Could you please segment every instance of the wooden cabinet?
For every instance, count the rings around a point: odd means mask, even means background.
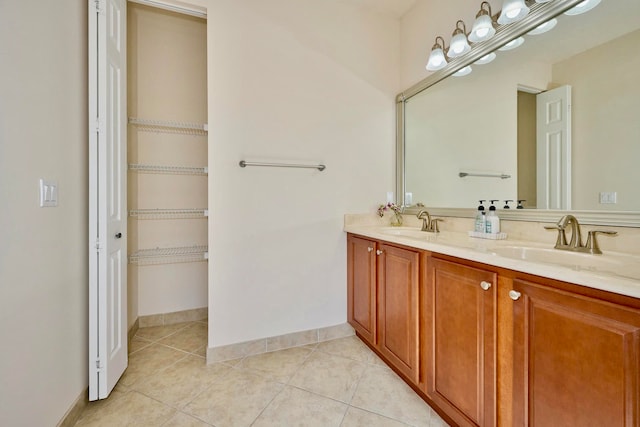
[[[496,377],[495,373],[496,313],[496,295],[497,273],[427,256],[426,272],[421,299],[421,307],[424,311],[422,330],[423,385],[427,396],[460,426],[492,426],[496,424]]]
[[[362,338],[379,351],[381,355],[412,382],[418,383],[418,310],[419,252],[348,235],[348,321]]]
[[[415,384],[418,384],[419,368],[419,353],[418,318],[419,302],[418,298],[419,286],[419,252],[387,245],[381,243],[378,261],[378,349],[393,365]]]
[[[513,291],[514,340],[514,403],[513,408],[514,426],[640,426],[640,310],[523,280],[513,280]]]
[[[640,303],[637,299],[456,258],[349,235],[348,240],[348,319],[359,335],[431,405],[451,424],[462,426],[640,426]]]
[[[348,287],[347,301],[348,307],[348,321],[358,334],[372,345],[377,344],[376,323],[377,292],[376,288],[377,276],[376,258],[377,242],[349,235],[347,239],[347,254],[348,258],[347,267],[347,281]]]

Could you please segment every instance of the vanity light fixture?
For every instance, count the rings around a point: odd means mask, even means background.
[[[453,76],[458,77],[465,76],[471,73],[472,71],[472,67],[467,65],[453,74]]]
[[[475,43],[487,40],[494,36],[496,32],[493,22],[491,8],[490,4],[486,1],[482,1],[480,10],[477,14],[471,32],[468,37],[470,41]],[[486,5],[487,9],[484,9]]]
[[[466,34],[466,26],[462,20],[458,20],[456,24],[456,28],[453,33],[450,46],[447,53],[447,57],[453,58],[461,56],[469,52],[471,48],[468,42]]]
[[[513,23],[518,21],[524,18],[529,12],[530,8],[526,5],[524,0],[504,0],[502,8],[500,15],[498,19],[498,23],[502,25]]]
[[[592,9],[600,3],[600,0],[585,0],[575,6],[564,13],[566,15],[571,15],[569,16],[578,15],[584,13]]]
[[[436,71],[444,68],[447,64],[446,55],[445,57],[444,49],[445,43],[443,37],[437,36],[435,40],[435,44],[433,45],[432,50],[429,56],[428,62],[425,68],[430,71]]]
[[[527,35],[537,35],[542,34],[554,28],[558,21],[554,18],[541,24],[539,26],[532,30],[527,33]]]
[[[497,56],[494,52],[490,52],[490,53],[482,57],[473,63],[476,64],[483,65],[492,62]]]
[[[505,51],[512,50],[518,47],[524,43],[524,41],[525,41],[523,37],[519,37],[515,39],[506,44],[497,50],[501,51]]]

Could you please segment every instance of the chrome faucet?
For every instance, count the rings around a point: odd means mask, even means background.
[[[434,218],[432,219],[428,211],[424,210],[420,210],[417,215],[417,218],[423,220],[421,231],[439,233],[438,222],[442,220]]]
[[[572,215],[564,215],[555,226],[545,226],[546,229],[551,229],[559,231],[556,243],[554,247],[556,249],[595,254],[603,254],[596,239],[597,234],[616,235],[617,232],[598,230],[593,230],[588,232],[588,236],[586,244],[583,245],[580,225],[577,219]],[[569,242],[567,242],[565,229],[569,226],[571,227],[571,238]]]

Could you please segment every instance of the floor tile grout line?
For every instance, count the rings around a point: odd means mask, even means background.
[[[276,398],[285,390],[287,386],[283,384],[283,386],[279,392],[274,395],[274,396],[269,402],[260,412],[254,419],[249,426],[253,426],[255,423]]]
[[[316,350],[316,348],[312,348],[314,349],[309,349],[310,351],[309,352],[304,359],[297,368],[289,377],[285,385],[289,386],[292,380],[295,376],[305,364]]]
[[[351,406],[350,404],[344,401],[331,397],[327,396],[311,390],[306,389],[300,386],[290,384],[286,386],[290,387],[295,388],[304,392],[310,393],[322,398],[328,399],[333,401],[347,406]]]
[[[197,323],[194,321],[195,322],[188,321],[190,322],[185,322],[185,325],[178,329],[177,329],[169,334],[154,340],[143,336],[138,334],[139,331],[147,328],[140,328],[137,333],[133,336],[136,337],[141,338],[155,342],[159,342],[159,341],[169,337],[183,330],[187,327],[191,325]],[[154,328],[160,328],[168,326],[172,326],[170,325],[160,325],[158,326],[154,326]]]
[[[190,412],[185,412],[186,408],[204,393],[214,386],[214,383],[208,383],[206,387],[204,387],[188,402],[183,406],[182,410],[185,414],[196,417],[196,418],[201,419],[201,418]],[[229,368],[224,373],[214,379],[217,381],[224,378],[229,375],[233,371],[234,367],[224,363],[220,362],[215,362],[218,363],[223,364]]]
[[[163,374],[166,370],[175,365],[189,356],[188,352],[180,358],[171,363],[152,372],[151,372],[143,378],[139,379],[135,381],[130,385],[125,387],[131,390],[138,391],[134,388],[137,384],[145,381],[154,376],[159,374]]]

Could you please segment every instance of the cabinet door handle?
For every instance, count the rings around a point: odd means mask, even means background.
[[[509,296],[512,300],[516,301],[521,297],[521,293],[517,291],[513,290],[510,290],[509,292]]]
[[[482,289],[486,291],[490,289],[492,285],[492,283],[485,281],[481,281],[480,285]]]
[[[376,250],[376,254],[379,255],[383,254],[383,250]]]
[[[373,248],[372,247],[368,247],[368,252],[372,252],[373,250]]]

